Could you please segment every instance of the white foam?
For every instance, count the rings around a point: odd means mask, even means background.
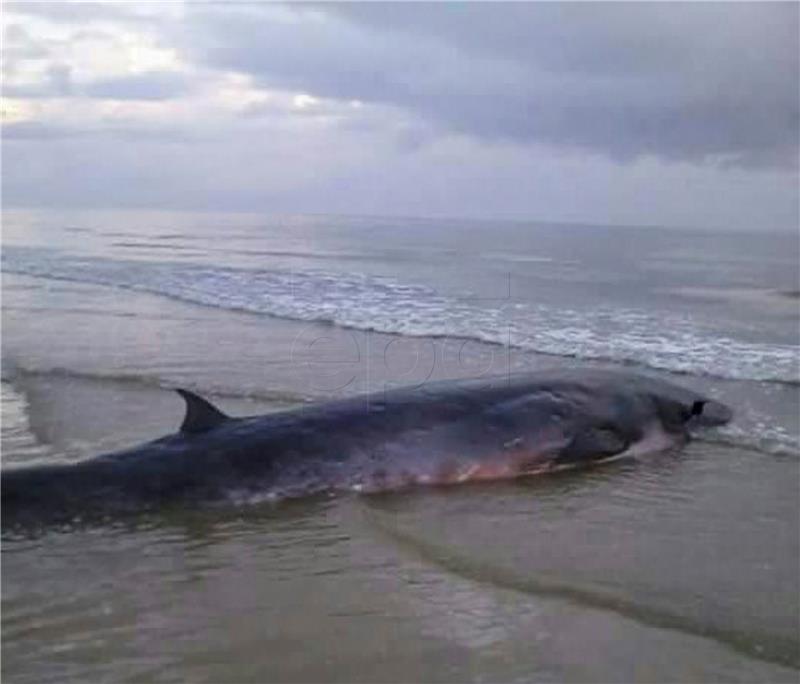
[[[71,280],[147,292],[198,304],[307,321],[325,321],[347,327],[413,336],[449,336],[517,347],[522,349],[561,356],[639,364],[665,370],[726,378],[800,383],[800,350],[798,346],[746,341],[718,334],[691,316],[608,307],[582,311],[527,302],[489,302],[443,296],[429,288],[384,277],[313,270],[295,271],[239,269],[184,263],[127,261],[62,256],[50,250],[6,247],[2,258],[5,271],[47,278]]]

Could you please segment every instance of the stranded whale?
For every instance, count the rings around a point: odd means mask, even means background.
[[[71,464],[9,469],[1,473],[3,530],[110,517],[171,506],[263,496],[283,498],[334,490],[382,491],[423,484],[440,485],[469,481],[509,478],[660,450],[685,443],[693,426],[725,424],[732,416],[726,406],[676,385],[641,375],[595,370],[559,370],[496,378],[439,382],[254,417],[232,418],[190,391],[178,390],[186,402],[186,415],[178,432],[136,447]]]

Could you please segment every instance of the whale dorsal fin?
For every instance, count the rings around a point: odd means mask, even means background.
[[[212,429],[230,418],[216,408],[211,403],[190,391],[179,388],[175,390],[182,396],[186,403],[186,414],[180,428],[180,432],[193,434],[205,432]]]

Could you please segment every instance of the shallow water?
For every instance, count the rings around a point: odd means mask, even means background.
[[[345,394],[440,378],[570,365],[626,364],[709,393],[735,408],[735,423],[692,442],[686,449],[553,476],[380,495],[350,495],[291,502],[177,510],[100,527],[81,526],[2,544],[2,676],[9,681],[765,681],[796,681],[800,664],[800,518],[796,309],[763,305],[776,292],[797,288],[797,265],[783,256],[794,238],[723,236],[711,264],[712,236],[664,232],[635,236],[618,255],[610,254],[608,234],[589,246],[544,226],[527,243],[519,227],[508,228],[506,245],[480,225],[411,224],[403,244],[390,225],[331,219],[158,216],[132,213],[120,215],[21,215],[4,217],[2,467],[83,458],[172,432],[182,418],[182,402],[164,386],[197,388],[233,415],[265,412]],[[490,344],[500,330],[512,347]],[[509,291],[500,307],[488,294]],[[231,239],[213,240],[214,231],[229,231]],[[534,341],[515,345],[520,330]],[[286,289],[287,271],[300,284]]]

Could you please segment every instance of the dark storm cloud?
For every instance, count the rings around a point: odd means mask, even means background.
[[[403,107],[452,130],[485,139],[544,144],[603,153],[620,161],[649,154],[670,160],[704,161],[711,159],[739,165],[796,166],[800,117],[798,110],[798,4],[576,4],[376,3],[283,7],[265,5],[191,6],[187,48],[200,60],[215,67],[250,73],[261,85],[299,90],[323,97],[360,100]]]

